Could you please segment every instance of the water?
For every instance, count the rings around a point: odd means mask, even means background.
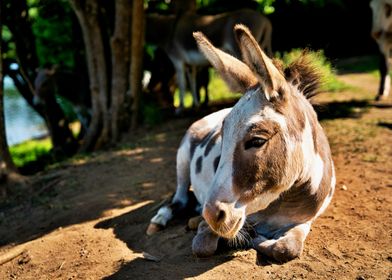
[[[40,137],[48,133],[45,124],[44,119],[33,110],[15,88],[12,81],[9,77],[5,77],[4,82],[4,91],[5,89],[4,101],[5,121],[7,141],[10,146],[33,138]]]

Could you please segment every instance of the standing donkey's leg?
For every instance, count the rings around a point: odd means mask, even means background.
[[[199,95],[198,89],[197,82],[198,84],[197,77],[197,67],[193,65],[190,65],[190,71],[188,77],[189,77],[191,92],[192,90],[193,103],[193,107],[199,107],[200,97],[200,93]]]
[[[172,59],[174,67],[175,67],[177,83],[179,91],[179,96],[180,102],[179,106],[176,110],[176,115],[181,114],[184,108],[184,101],[186,89],[186,83],[185,70],[186,72],[185,66],[181,61],[177,61]]]
[[[389,95],[390,87],[391,80],[389,74],[389,48],[383,49],[380,48],[380,69],[379,67],[380,73],[380,84],[378,94],[376,98],[376,100],[380,100],[384,99]]]
[[[148,228],[146,233],[150,235],[155,233],[161,229],[166,226],[167,222],[177,213],[181,210],[185,208],[188,202],[188,192],[190,185],[190,143],[186,134],[178,150],[177,155],[177,188],[174,196],[170,204],[164,206],[160,208],[155,216],[151,219],[150,224]]]
[[[290,229],[277,239],[268,239],[260,235],[253,239],[253,245],[256,250],[262,254],[280,263],[286,262],[300,256],[302,252],[303,248],[304,242],[310,230],[311,222],[309,222],[302,224],[298,225]]]

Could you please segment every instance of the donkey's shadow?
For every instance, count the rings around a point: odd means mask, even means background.
[[[199,275],[215,267],[232,259],[233,257],[226,244],[220,244],[217,254],[210,258],[201,259],[194,256],[191,249],[192,240],[196,233],[187,228],[187,221],[191,214],[187,213],[171,221],[165,229],[151,236],[147,236],[145,232],[149,223],[149,219],[153,216],[157,208],[157,203],[150,203],[128,213],[97,223],[94,228],[102,228],[107,229],[112,228],[117,238],[123,241],[133,252],[140,253],[140,257],[128,262],[122,263],[118,271],[104,279],[182,279]],[[144,253],[148,257],[143,257]]]

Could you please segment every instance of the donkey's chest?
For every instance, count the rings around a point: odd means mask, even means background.
[[[211,130],[207,137],[196,147],[195,151],[190,164],[190,172],[191,184],[195,195],[199,203],[203,205],[208,195],[209,190],[211,186],[220,160],[221,152],[221,139],[220,128],[215,130]]]

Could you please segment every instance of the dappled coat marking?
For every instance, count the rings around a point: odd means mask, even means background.
[[[242,25],[236,25],[235,32],[244,59],[244,63],[216,48],[200,33],[194,34],[200,49],[232,90],[241,91],[244,95],[233,108],[225,109],[207,116],[193,124],[186,133],[177,153],[177,189],[171,204],[161,208],[151,220],[147,233],[151,234],[158,228],[165,226],[175,212],[184,208],[188,200],[188,190],[191,184],[204,219],[200,224],[192,245],[193,252],[198,256],[208,256],[214,254],[220,237],[248,243],[266,257],[279,262],[287,261],[299,256],[302,252],[305,239],[310,230],[311,223],[326,209],[334,193],[335,177],[333,164],[327,139],[318,121],[317,116],[309,100],[317,92],[320,76],[305,54],[283,70],[279,62],[270,60],[260,48],[248,29]]]

